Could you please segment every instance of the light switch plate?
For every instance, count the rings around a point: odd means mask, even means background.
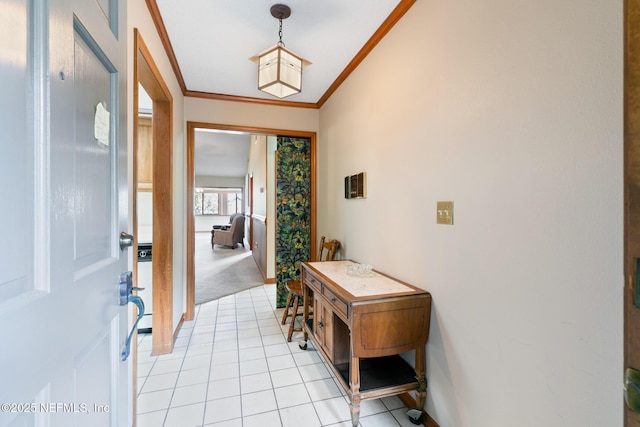
[[[453,201],[437,201],[437,224],[444,224],[453,225]]]

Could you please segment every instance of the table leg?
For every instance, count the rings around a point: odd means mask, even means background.
[[[416,358],[415,363],[416,377],[418,381],[418,387],[416,400],[417,408],[424,411],[424,407],[426,402],[427,389],[426,370],[426,366],[425,347],[421,346],[416,349],[415,356]]]
[[[359,395],[356,402],[355,397],[356,396],[354,396],[351,401],[350,406],[351,418],[353,427],[357,427],[359,422],[360,403]]]
[[[353,427],[357,427],[359,422],[360,402],[360,379],[359,358],[351,356],[350,377],[350,387],[351,391],[350,408],[352,423]]]

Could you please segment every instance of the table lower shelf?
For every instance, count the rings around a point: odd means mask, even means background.
[[[360,392],[365,392],[380,389],[401,386],[413,383],[417,385],[417,381],[415,371],[409,364],[398,355],[366,359],[360,359]],[[350,364],[348,363],[334,365],[336,369],[346,384],[349,384],[349,378]]]

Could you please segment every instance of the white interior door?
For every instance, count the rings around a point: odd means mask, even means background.
[[[131,426],[131,363],[120,361],[120,350],[127,337],[130,307],[118,305],[119,275],[128,268],[129,250],[120,251],[119,234],[127,227],[126,83],[126,12],[123,0],[0,0],[0,132],[0,199],[3,203],[0,212],[0,340],[0,426]],[[96,110],[104,108],[104,114],[98,116],[96,128]]]

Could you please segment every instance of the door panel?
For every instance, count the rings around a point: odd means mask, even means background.
[[[107,20],[111,21],[112,16],[111,15],[111,3],[113,3],[113,1],[107,0],[96,0],[96,2],[99,6],[102,12]]]
[[[80,23],[76,21],[75,27],[81,30],[74,32],[74,79],[75,137],[75,156],[74,161],[76,194],[74,202],[75,222],[75,264],[76,271],[111,257],[116,240],[117,231],[112,229],[112,220],[118,200],[112,174],[116,169],[111,147],[96,141],[94,134],[94,119],[97,106],[101,105],[110,112],[117,99],[117,88],[112,83],[118,80],[112,79],[113,67],[106,59],[100,59],[103,55],[92,40],[86,41],[85,37],[90,37]]]
[[[0,146],[0,179],[7,184],[0,187],[0,196],[6,209],[0,210],[0,230],[3,234],[0,275],[0,330],[3,341],[0,353],[0,403],[15,403],[15,411],[0,411],[0,426],[126,426],[132,423],[130,362],[120,361],[120,350],[127,337],[129,308],[118,304],[119,274],[128,269],[130,252],[118,250],[118,236],[127,226],[127,178],[126,121],[120,113],[126,111],[126,34],[114,34],[113,29],[124,28],[124,2],[117,9],[115,0],[101,2],[109,6],[107,16],[99,3],[82,0],[0,0],[0,77],[9,90],[0,97],[0,124],[3,131],[3,142]],[[95,111],[99,103],[111,112],[105,144],[95,138]],[[109,18],[115,16],[120,21],[117,26]]]
[[[0,19],[0,48],[1,55],[0,78],[3,94],[0,98],[0,129],[2,129],[2,142],[0,146],[0,170],[9,172],[12,176],[11,185],[3,185],[2,202],[4,206],[15,206],[20,208],[6,210],[0,222],[0,233],[3,237],[3,241],[12,243],[0,245],[0,257],[2,264],[0,271],[0,302],[6,301],[32,289],[30,245],[28,243],[33,239],[32,218],[33,204],[29,192],[33,185],[32,174],[28,174],[29,153],[33,146],[25,126],[27,119],[27,99],[29,86],[28,75],[32,65],[28,63],[28,49],[27,24],[30,13],[24,1],[12,0],[3,9]]]
[[[113,382],[116,376],[112,370],[115,365],[109,356],[118,352],[118,343],[112,338],[117,337],[117,329],[101,334],[82,351],[77,355],[74,372],[76,393],[77,398],[81,397],[82,402],[106,402],[101,406],[85,408],[92,411],[91,425],[108,427],[110,423],[110,408],[115,407],[113,394],[118,386]],[[113,327],[120,320],[116,317],[113,322]]]

